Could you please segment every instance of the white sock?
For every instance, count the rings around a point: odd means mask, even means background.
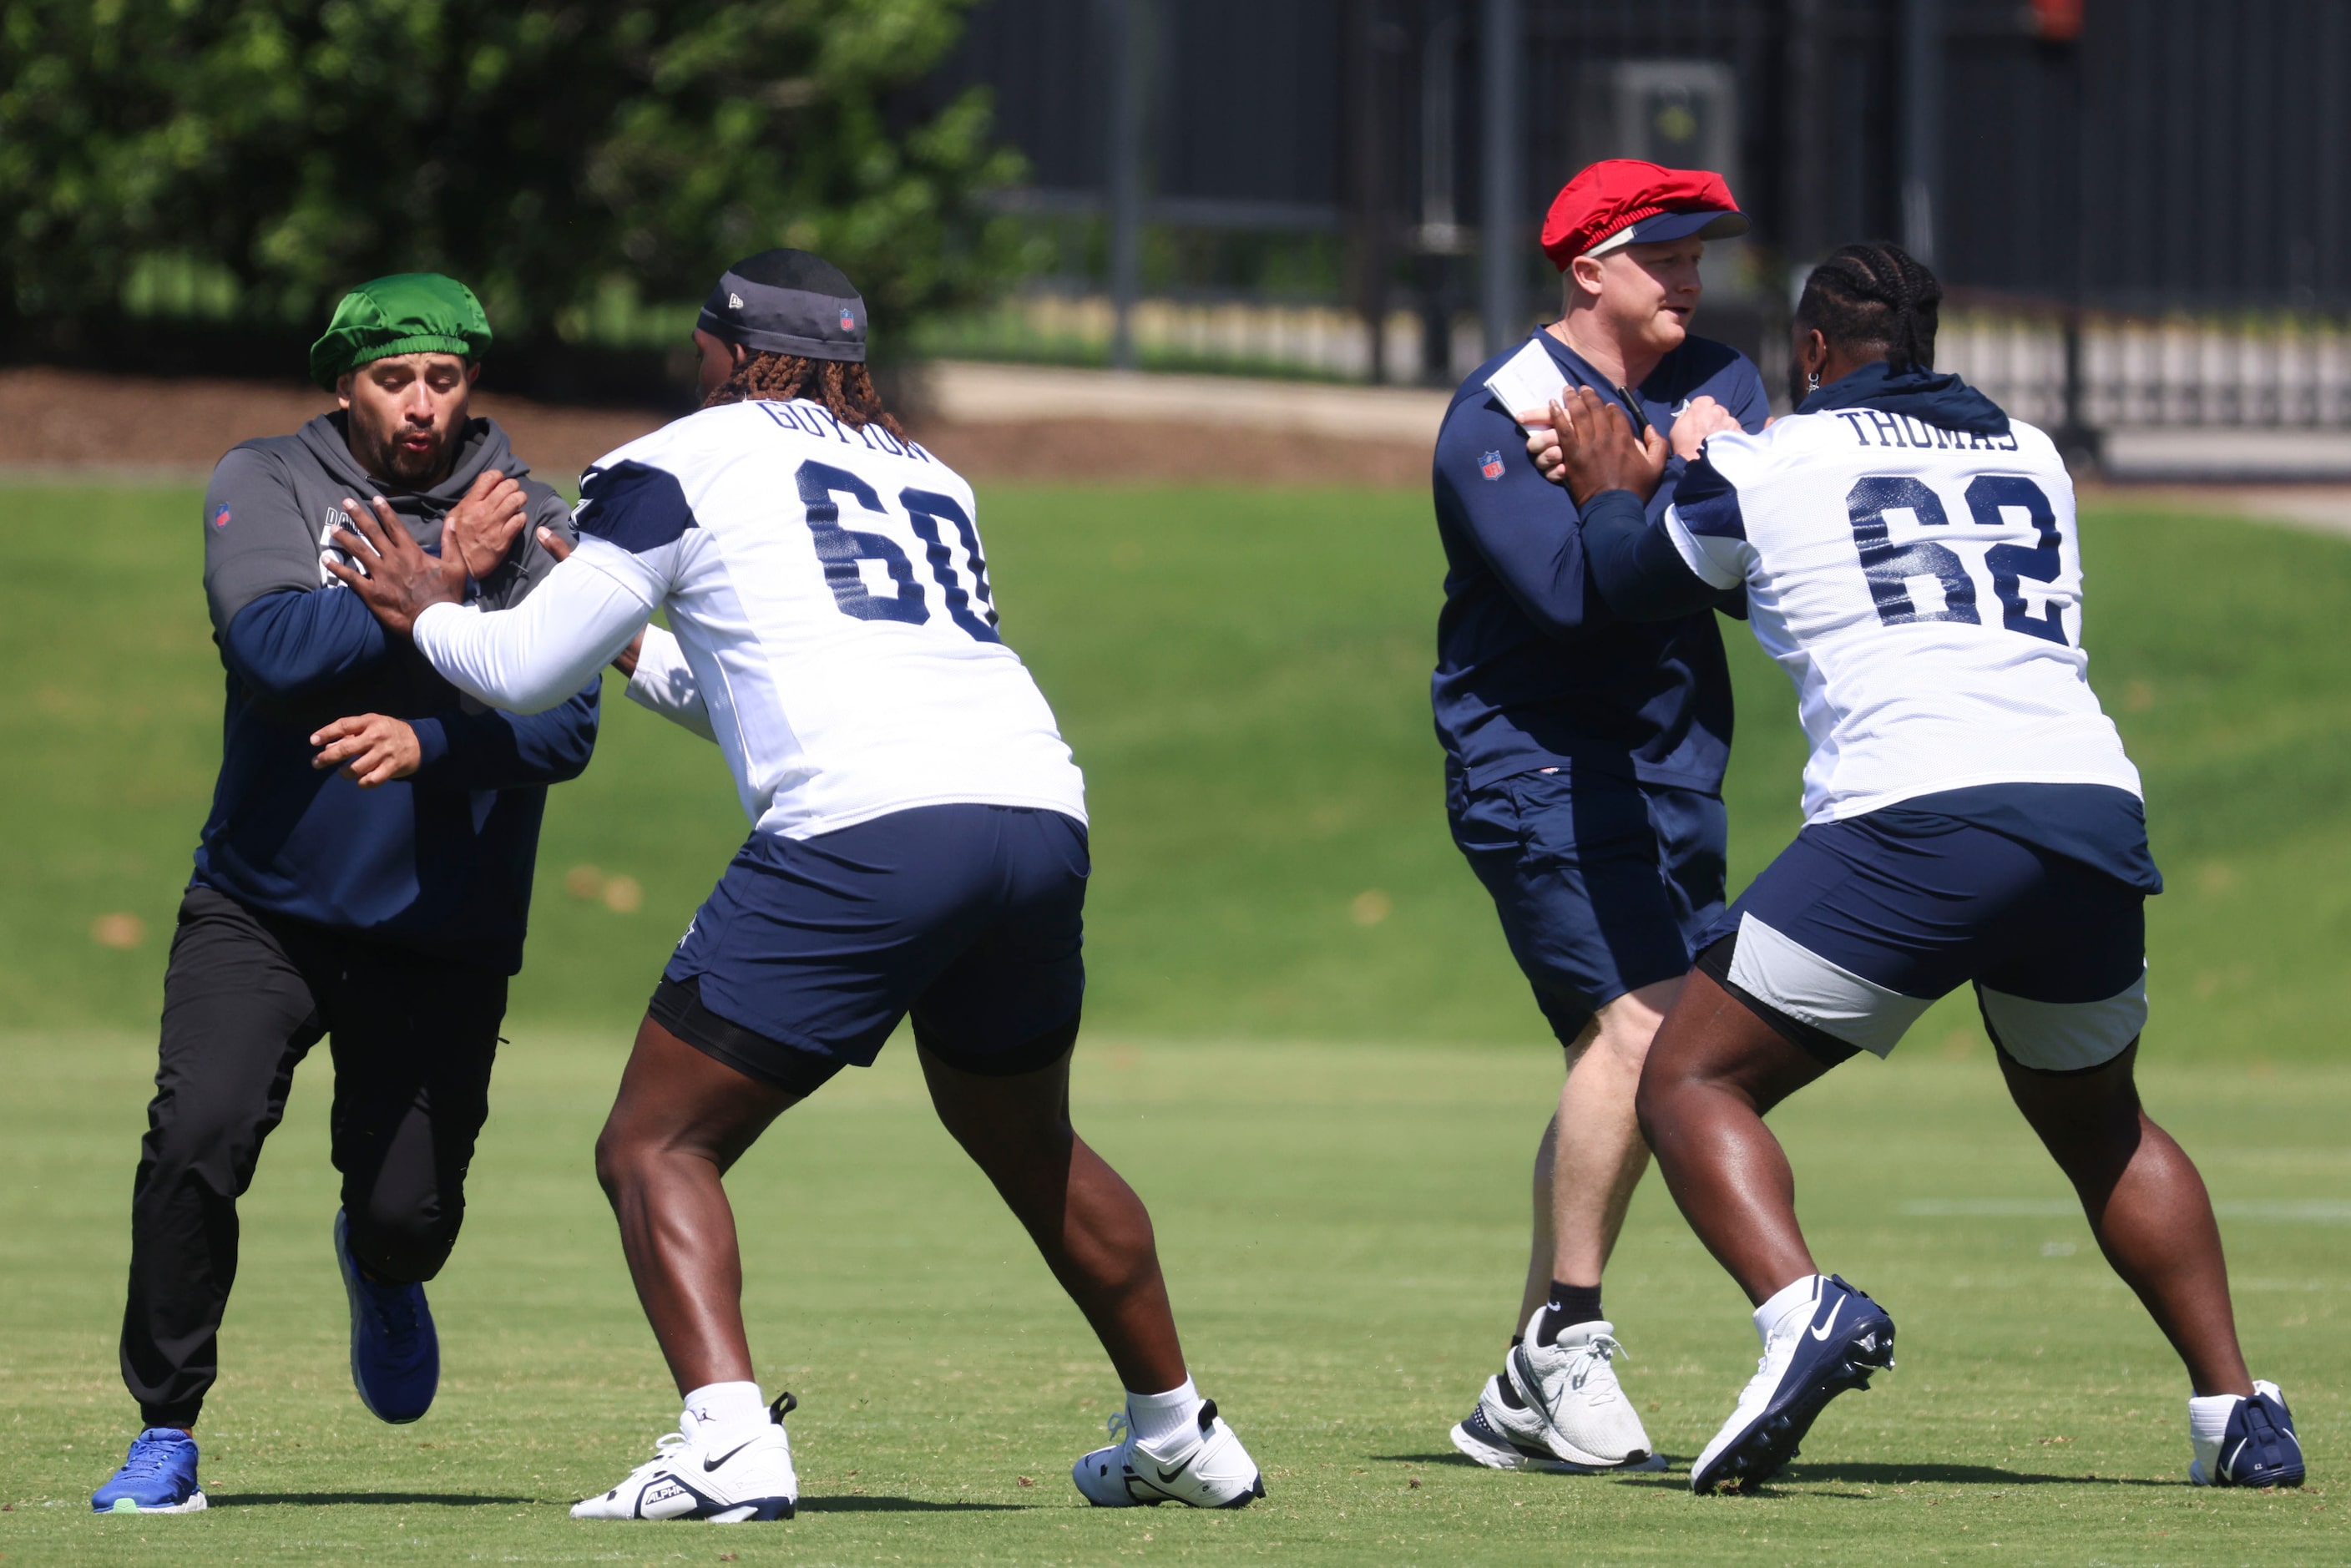
[[[1771,1332],[1789,1312],[1817,1299],[1822,1276],[1814,1274],[1802,1277],[1784,1287],[1755,1310],[1753,1319],[1760,1338],[1768,1348]]]
[[[740,1381],[712,1384],[699,1387],[685,1395],[679,1429],[691,1441],[702,1441],[708,1436],[767,1419],[767,1411],[757,1382]]]
[[[1161,1394],[1148,1395],[1127,1391],[1128,1419],[1138,1441],[1150,1448],[1161,1448],[1187,1430],[1196,1428],[1202,1401],[1188,1375],[1179,1387]]]
[[[2189,1406],[2191,1440],[2216,1446],[2224,1438],[2229,1422],[2242,1396],[2190,1396]]]

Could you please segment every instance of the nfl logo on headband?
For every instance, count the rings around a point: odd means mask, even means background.
[[[752,350],[810,359],[857,362],[866,360],[865,333],[860,324],[864,304],[847,277],[819,256],[793,249],[774,249],[737,261],[723,275],[700,313],[697,328],[720,340]]]

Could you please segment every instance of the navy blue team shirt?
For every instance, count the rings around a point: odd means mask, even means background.
[[[1437,519],[1448,563],[1431,694],[1437,736],[1447,753],[1448,784],[1479,790],[1516,774],[1547,768],[1718,792],[1726,768],[1732,729],[1732,699],[1722,643],[1711,608],[1664,621],[1633,622],[1612,612],[1591,580],[1574,504],[1563,487],[1544,480],[1526,454],[1524,434],[1483,383],[1521,344],[1473,371],[1456,395],[1438,434],[1433,478]],[[1688,399],[1710,395],[1753,434],[1769,416],[1769,400],[1755,365],[1725,344],[1687,338],[1628,396],[1546,329],[1535,333],[1571,387],[1585,386],[1665,432]],[[1673,456],[1646,511],[1661,519],[1687,464]],[[1736,613],[1744,601],[1733,593],[1721,601]]]

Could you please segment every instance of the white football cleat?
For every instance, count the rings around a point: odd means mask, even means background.
[[[650,1520],[705,1520],[718,1523],[789,1520],[795,1513],[799,1487],[782,1420],[798,1403],[786,1393],[770,1407],[770,1424],[753,1430],[738,1427],[698,1440],[677,1431],[660,1437],[655,1457],[606,1493],[578,1502],[569,1511],[574,1519]]]
[[[1112,1415],[1107,1421],[1113,1444],[1084,1455],[1072,1469],[1073,1482],[1091,1504],[1099,1507],[1156,1506],[1169,1500],[1197,1508],[1239,1509],[1266,1494],[1259,1470],[1229,1427],[1219,1418],[1214,1400],[1202,1402],[1196,1428],[1180,1436],[1162,1453],[1139,1442],[1124,1412]]]
[[[1516,1395],[1541,1418],[1540,1444],[1563,1469],[1577,1473],[1608,1470],[1652,1470],[1665,1469],[1665,1458],[1654,1451],[1636,1410],[1623,1390],[1611,1364],[1622,1350],[1608,1322],[1598,1320],[1564,1328],[1552,1345],[1540,1344],[1537,1333],[1547,1307],[1530,1319],[1524,1337],[1506,1362],[1506,1374]],[[1480,1412],[1492,1418],[1482,1401]]]

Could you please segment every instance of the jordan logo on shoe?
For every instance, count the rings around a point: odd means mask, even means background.
[[[1822,1325],[1810,1331],[1812,1337],[1818,1341],[1825,1341],[1832,1331],[1837,1317],[1841,1312],[1844,1301],[1841,1298],[1833,1307],[1828,1318]]]

